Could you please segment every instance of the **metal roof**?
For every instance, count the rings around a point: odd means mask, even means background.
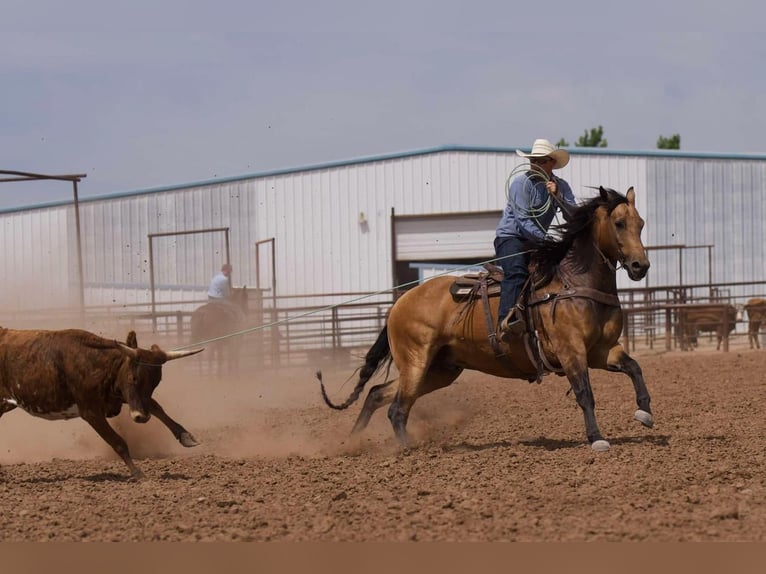
[[[322,170],[365,163],[370,163],[444,152],[513,153],[517,150],[530,151],[529,146],[512,147],[473,146],[466,145],[449,144],[435,147],[385,154],[362,156],[356,158],[292,167],[176,184],[130,190],[80,198],[81,203],[107,200],[124,197],[220,184],[258,178],[281,176],[296,173]],[[694,152],[678,150],[618,150],[606,148],[584,147],[568,147],[564,148],[573,155],[589,155],[649,157],[686,158],[732,160],[747,160],[766,161],[766,154],[717,153],[709,152]],[[7,213],[67,205],[71,204],[71,201],[60,200],[10,208],[0,209],[0,213]]]

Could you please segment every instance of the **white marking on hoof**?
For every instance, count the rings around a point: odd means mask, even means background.
[[[649,428],[653,428],[653,415],[641,409],[637,409],[634,414],[634,419],[638,421],[645,426]]]
[[[592,450],[599,452],[604,452],[610,450],[610,444],[608,441],[601,439],[603,440],[598,440],[594,441],[591,445]]]
[[[199,445],[195,438],[188,432],[183,432],[179,438],[179,442],[185,447],[193,447]]]

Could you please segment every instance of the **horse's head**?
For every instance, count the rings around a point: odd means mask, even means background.
[[[644,221],[639,214],[635,206],[635,193],[633,187],[629,187],[625,197],[627,202],[623,199],[610,210],[604,209],[598,212],[598,222],[594,231],[597,247],[611,260],[619,263],[625,268],[631,280],[638,281],[644,278],[650,266],[649,260],[644,246],[641,240],[641,233],[644,226]],[[601,186],[600,190],[601,198],[609,204],[609,191]]]

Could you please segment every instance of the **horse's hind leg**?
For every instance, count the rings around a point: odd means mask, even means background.
[[[368,424],[374,412],[379,408],[392,402],[397,392],[397,386],[393,384],[396,380],[392,380],[375,386],[370,389],[366,398],[362,409],[356,421],[352,430],[352,435],[361,432]]]
[[[399,443],[404,449],[411,443],[406,428],[409,413],[417,398],[436,390],[450,385],[461,373],[463,369],[453,365],[434,362],[425,373],[419,374],[415,371],[408,376],[401,374],[399,380],[400,384],[389,410],[388,415]]]
[[[634,418],[648,428],[653,428],[653,417],[650,406],[650,396],[644,381],[642,370],[637,362],[627,354],[621,346],[617,345],[611,349],[607,361],[607,370],[615,372],[623,372],[629,376],[634,386],[638,408],[634,414]]]

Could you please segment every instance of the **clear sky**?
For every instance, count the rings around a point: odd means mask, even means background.
[[[454,144],[528,148],[536,137],[573,142],[588,129],[602,124],[610,149],[654,150],[658,136],[680,133],[682,151],[766,154],[766,72],[766,4],[742,0],[724,2],[622,1],[397,0],[377,1],[132,0],[124,3],[105,0],[3,0],[0,42],[0,169],[53,173],[87,173],[79,188],[82,197]],[[0,208],[71,199],[71,184],[0,183]]]

